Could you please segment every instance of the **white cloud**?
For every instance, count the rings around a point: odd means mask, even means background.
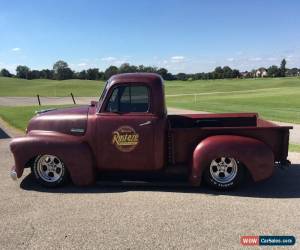
[[[235,60],[235,59],[231,57],[232,58],[227,58],[227,61],[231,62]]]
[[[22,49],[17,47],[15,48],[10,49],[14,52],[17,52],[21,50]]]
[[[92,62],[85,62],[82,60],[80,60],[80,62],[69,63],[70,68],[76,71],[80,71],[85,70],[91,68],[98,68],[100,67],[96,64]]]
[[[131,61],[130,63],[129,58],[131,58],[131,56],[127,56],[117,57],[110,56],[106,57],[100,58],[102,59],[100,60],[104,62],[106,66],[105,67],[108,65],[112,65],[119,66],[125,63],[127,63],[131,64]]]
[[[116,66],[119,66],[125,63],[131,64],[130,63],[128,60],[119,59],[121,60],[115,60],[114,63]]]
[[[293,54],[290,54],[286,56],[286,60],[290,62],[297,61],[297,57]]]
[[[180,63],[184,61],[185,61],[185,57],[183,56],[172,56],[170,61],[173,63]]]
[[[118,60],[114,57],[111,56],[107,57],[101,58],[102,61],[110,62]]]
[[[0,62],[0,69],[4,68],[10,71],[10,73],[11,73],[15,74],[16,72],[15,70],[17,66],[17,64],[7,64],[3,62]]]
[[[172,57],[171,58],[171,59],[176,60],[182,60],[186,58],[183,56],[174,56]]]
[[[77,65],[77,66],[82,67],[88,66],[87,65],[87,63],[80,63],[78,64]]]
[[[275,61],[279,60],[275,57],[270,57],[266,59],[269,61]]]
[[[187,62],[186,57],[182,56],[172,56],[171,58],[165,59],[157,60],[153,65],[157,67],[162,67],[167,69],[171,72],[175,73],[182,72],[186,72],[187,68]]]

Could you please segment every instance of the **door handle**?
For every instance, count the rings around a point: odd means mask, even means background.
[[[146,121],[146,122],[139,124],[139,126],[144,126],[149,125],[153,122],[149,121]]]

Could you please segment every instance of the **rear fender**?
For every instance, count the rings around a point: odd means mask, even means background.
[[[205,139],[198,144],[193,153],[192,165],[192,169],[190,177],[190,181],[194,186],[200,185],[203,172],[210,164],[213,159],[223,156],[235,158],[244,164],[249,171],[254,181],[259,181],[267,178],[271,176],[274,170],[274,155],[270,147],[258,140],[252,138],[230,135],[221,135],[217,136],[212,136]]]
[[[94,162],[91,150],[88,144],[80,140],[79,137],[52,132],[50,133],[36,134],[32,133],[24,137],[13,139],[10,145],[11,150],[14,156],[15,162],[14,168],[19,179],[22,176],[24,168],[27,162],[38,155],[47,154],[52,154],[58,156],[64,163],[70,174],[73,183],[77,185],[87,185],[92,184],[95,180],[95,173]]]

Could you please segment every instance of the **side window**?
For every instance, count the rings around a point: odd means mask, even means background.
[[[123,113],[134,112],[147,112],[149,109],[149,91],[147,87],[143,86],[120,86],[114,90],[111,96],[107,105],[106,110],[108,112],[119,112]]]
[[[119,90],[119,88],[115,88],[111,96],[107,105],[106,110],[108,112],[118,112],[119,110],[119,104],[117,99]]]
[[[130,103],[130,87],[128,86],[126,87],[119,87],[120,90],[122,89],[122,91],[120,91],[120,103],[119,108],[119,112],[124,113],[131,112]]]
[[[144,86],[135,86],[131,87],[131,112],[147,112],[149,108],[149,97],[148,88]]]

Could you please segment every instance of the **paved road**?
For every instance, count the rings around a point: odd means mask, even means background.
[[[300,239],[300,190],[299,186],[300,172],[300,165],[296,164],[288,170],[277,170],[274,176],[267,181],[256,184],[249,181],[237,191],[229,193],[222,193],[213,191],[205,187],[198,188],[153,186],[105,185],[100,183],[90,188],[78,188],[71,185],[63,188],[49,190],[39,187],[28,171],[16,183],[9,179],[8,173],[13,160],[8,148],[10,139],[0,139],[0,175],[1,179],[0,192],[0,249],[136,249],[241,249],[239,239],[241,235],[293,235]],[[294,163],[300,163],[300,156],[294,153],[291,157]]]

